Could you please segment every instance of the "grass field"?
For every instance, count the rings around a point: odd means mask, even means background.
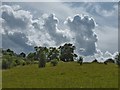
[[[1,77],[3,78],[2,85],[3,88],[117,88],[118,86],[118,69],[117,65],[113,64],[112,63],[107,65],[103,64],[91,63],[93,64],[83,64],[81,67],[78,63],[74,62],[69,62],[67,63],[61,62],[56,66],[54,67],[52,66],[48,63],[46,67],[44,68],[38,68],[38,66],[37,64],[31,65],[21,66],[15,67],[11,69],[7,70],[3,70],[2,73],[3,76]]]

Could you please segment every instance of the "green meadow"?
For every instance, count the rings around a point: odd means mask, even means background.
[[[73,62],[59,62],[57,66],[51,66],[50,62],[49,64],[48,62],[45,68],[38,68],[38,64],[34,64],[22,66],[17,66],[10,69],[2,70],[2,87],[5,88],[118,88],[118,67],[116,64],[112,63],[108,63],[107,65],[98,63],[85,63],[82,65],[77,64],[79,63]]]

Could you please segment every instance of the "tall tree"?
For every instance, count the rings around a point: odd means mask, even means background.
[[[44,67],[45,67],[46,63],[47,55],[48,49],[45,47],[36,47],[38,46],[34,47],[36,51],[37,58],[39,61],[39,66],[38,64],[39,68]]]
[[[60,51],[60,55],[61,53],[60,58],[63,62],[64,61],[68,62],[69,61],[74,61],[74,59],[72,58],[76,57],[76,54],[74,54],[75,46],[71,45],[73,44],[68,43],[67,45],[67,43],[65,44],[64,45],[59,47]]]

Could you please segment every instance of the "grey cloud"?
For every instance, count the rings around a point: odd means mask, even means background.
[[[33,47],[25,43],[28,41],[28,40],[24,34],[20,33],[16,33],[12,34],[3,34],[2,37],[2,47],[5,49],[9,48],[13,50],[17,53],[19,53],[23,51],[24,52],[28,53],[29,51],[33,51]]]
[[[16,8],[14,11],[12,7],[7,5],[2,5],[4,6],[1,6],[2,15],[1,19],[0,19],[2,23],[2,28],[1,26],[3,37],[2,35],[3,41],[2,40],[3,44],[3,48],[8,48],[6,47],[10,48],[9,47],[15,50],[16,51],[15,49],[17,48],[18,51],[18,48],[23,48],[20,50],[24,49],[24,51],[29,52],[27,51],[31,50],[31,45],[33,49],[33,46],[39,45],[44,46],[52,46],[56,45],[56,42],[55,41],[51,39],[52,33],[51,35],[47,32],[49,31],[44,29],[47,29],[42,27],[47,27],[47,26],[43,26],[43,25],[42,21],[46,21],[41,18],[37,19],[33,19],[33,18],[30,12],[24,10],[20,10],[22,9],[16,11]],[[54,30],[54,28],[50,28],[53,30]],[[24,35],[24,39],[22,38]],[[50,25],[48,26],[49,28],[50,26]],[[53,22],[52,20],[51,22]],[[8,44],[9,43],[11,44]]]
[[[4,5],[1,7],[2,11],[2,19],[4,20],[3,25],[3,29],[4,29],[6,33],[3,37],[3,38],[8,40],[10,44],[10,42],[21,47],[22,49],[25,45],[26,49],[25,47],[24,49],[28,50],[30,46],[40,45],[43,46],[57,46],[62,44],[66,42],[72,42],[77,48],[77,53],[85,55],[92,55],[96,52],[96,48],[95,44],[97,40],[97,36],[93,31],[93,30],[95,27],[95,23],[94,19],[90,18],[87,16],[82,16],[76,15],[73,20],[69,19],[66,21],[69,28],[70,29],[66,29],[62,30],[58,28],[59,21],[55,16],[54,14],[48,15],[48,17],[44,18],[42,18],[42,16],[38,19],[33,19],[33,17],[30,12],[24,10],[18,9],[20,10],[13,10],[12,7],[11,7],[7,5]],[[7,43],[3,40],[3,46],[6,46],[7,48]],[[82,48],[86,50],[83,52],[82,52],[78,49]],[[25,40],[23,40],[23,39],[19,37],[23,35],[25,38]],[[13,33],[9,34],[10,30]],[[9,39],[7,38],[5,37],[9,37]],[[18,37],[16,36],[17,34],[18,36]],[[20,42],[20,43],[18,42],[19,40]],[[14,46],[13,44],[12,46]],[[28,45],[28,49],[27,47]],[[15,30],[17,31],[14,31]]]
[[[93,30],[95,28],[96,24],[93,18],[88,18],[90,17],[86,16],[75,15],[73,19],[69,18],[68,18],[66,22],[71,31],[74,31],[75,35],[74,37],[75,43],[74,43],[76,46],[78,50],[76,51],[80,54],[87,55],[94,55],[92,54],[96,53],[96,48],[97,36]],[[80,52],[82,51],[78,49],[82,48],[86,50],[84,51]]]
[[[96,24],[94,19],[87,16],[85,16],[75,15],[73,19],[69,18],[66,20],[67,28],[66,27],[66,26],[62,24],[64,28],[64,29],[60,27],[58,29],[59,21],[54,14],[48,15],[44,18],[41,16],[38,18],[34,19],[31,13],[28,11],[23,10],[19,9],[13,9],[12,7],[4,5],[2,16],[3,22],[3,27],[1,27],[5,30],[5,34],[3,34],[3,47],[6,48],[11,48],[17,52],[21,52],[21,50],[28,52],[33,50],[33,46],[37,45],[44,46],[57,46],[67,42],[73,43],[77,48],[76,50],[77,54],[86,55],[84,56],[93,55],[97,52],[97,48],[96,43],[98,39],[97,40],[97,36],[94,31]],[[12,31],[12,33],[9,33],[9,31]],[[13,31],[16,29],[18,31]],[[92,59],[95,57],[91,57]]]
[[[54,40],[56,43],[56,45],[60,45],[62,43],[69,41],[65,36],[67,36],[65,34],[65,30],[62,30],[58,29],[57,25],[59,22],[59,20],[54,16],[56,15],[52,14],[48,16],[49,17],[45,19],[44,28],[50,35],[52,40]]]
[[[0,35],[2,36],[2,40],[0,40],[2,43],[2,48],[10,48],[14,50],[14,51],[18,53],[22,51],[26,52],[26,53],[33,50],[33,46],[32,46],[28,44],[29,40],[28,37],[28,33],[32,26],[31,24],[32,18],[32,14],[31,16],[30,12],[22,10],[16,10],[15,8],[14,6],[15,11],[14,9],[13,11],[13,8],[11,6],[6,5],[2,5],[0,8],[1,12],[2,10],[2,15],[0,19],[1,23],[2,26],[0,26],[1,30]]]
[[[13,29],[19,29],[17,28],[25,29],[26,27],[30,22],[30,18],[31,18],[30,14],[26,11],[20,10],[16,10],[18,11],[11,9],[13,8],[7,5],[3,5],[2,7],[1,5],[2,16],[1,16],[4,20],[5,22],[4,23],[8,26]]]

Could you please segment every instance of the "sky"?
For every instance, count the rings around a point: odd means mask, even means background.
[[[75,52],[80,55],[89,56],[96,55],[94,54],[98,53],[102,55],[105,54],[109,56],[112,54],[116,53],[118,50],[118,3],[116,2],[2,2],[2,5],[0,6],[1,14],[0,23],[2,23],[2,26],[0,26],[0,36],[2,36],[2,45],[0,45],[0,47],[5,48],[5,49],[9,48],[15,51],[16,53],[25,52],[27,53],[34,50],[33,46],[48,46],[46,47],[55,46],[59,47],[58,46],[62,45],[67,42],[67,43],[71,43],[76,46],[76,50]]]

